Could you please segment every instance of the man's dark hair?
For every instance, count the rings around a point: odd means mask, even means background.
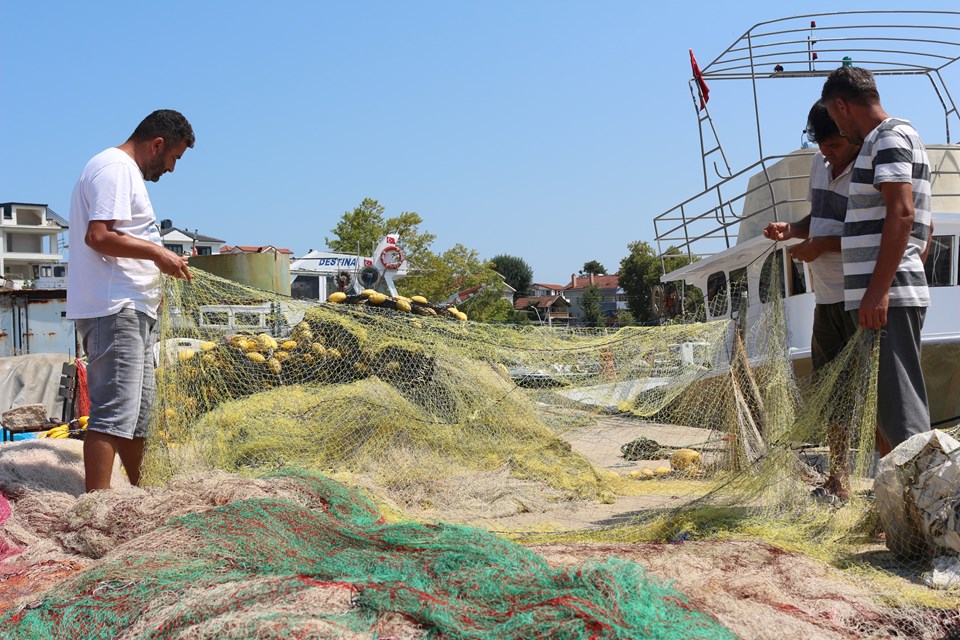
[[[808,139],[813,143],[817,144],[825,141],[831,138],[842,135],[839,128],[830,116],[827,109],[822,103],[818,101],[813,106],[809,112],[806,131]]]
[[[195,137],[192,127],[185,117],[177,111],[166,109],[162,109],[153,112],[144,119],[130,136],[130,140],[137,142],[149,141],[159,137],[163,138],[167,145],[177,145],[182,142],[186,142],[188,148],[193,148],[195,143]]]
[[[867,106],[879,103],[880,97],[873,75],[869,70],[851,66],[843,66],[833,71],[827,78],[823,86],[821,96],[821,102],[825,102],[838,98],[856,104]]]

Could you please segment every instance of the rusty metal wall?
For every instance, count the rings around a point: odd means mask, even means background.
[[[66,291],[62,289],[46,290],[0,291],[0,357],[7,357],[41,353],[59,353],[72,357],[76,356],[76,338],[74,322],[65,318],[66,304]]]

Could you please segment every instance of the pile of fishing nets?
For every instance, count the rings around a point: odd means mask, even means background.
[[[372,503],[357,492],[318,475],[287,471],[252,480],[224,474],[185,477],[165,488],[119,489],[76,497],[53,491],[24,492],[1,514],[0,540],[26,548],[0,565],[5,578],[0,589],[0,637],[9,638],[172,638],[370,638],[560,638],[733,638],[718,622],[692,608],[685,597],[649,575],[638,565],[622,560],[589,561],[558,569],[531,551],[486,532],[452,525],[405,522],[388,524]],[[54,563],[59,567],[58,579],[33,579]],[[41,553],[32,548],[45,538],[48,544]]]
[[[918,577],[931,567],[925,539],[905,540],[911,554],[889,552],[880,536],[872,472],[876,429],[876,334],[862,331],[816,380],[798,377],[790,365],[781,300],[768,291],[769,304],[742,312],[756,315],[752,323],[717,322],[614,329],[524,327],[462,321],[454,314],[417,314],[418,305],[383,306],[371,297],[354,297],[349,305],[290,299],[197,272],[194,282],[168,280],[158,353],[158,404],[137,506],[117,507],[124,524],[116,530],[87,518],[104,499],[87,497],[30,515],[19,497],[7,527],[20,526],[19,537],[4,539],[43,558],[84,566],[65,584],[75,585],[49,602],[73,602],[81,593],[112,603],[125,568],[132,568],[132,607],[223,627],[220,616],[269,616],[277,591],[345,603],[340,613],[326,617],[320,634],[405,634],[386,630],[386,611],[401,611],[388,624],[425,625],[417,632],[447,637],[656,637],[653,627],[630,627],[634,622],[623,602],[681,602],[683,607],[706,607],[741,635],[779,639],[784,628],[799,636],[942,638],[960,626],[960,593],[926,588]],[[688,546],[689,569],[677,578],[697,601],[649,596],[654,585],[637,566],[623,563],[646,545],[717,545],[713,559],[696,559],[705,546]],[[761,579],[764,566],[774,573],[831,565],[831,578],[855,585],[855,594],[833,584],[825,591],[846,600],[841,611],[805,601],[816,599],[816,585],[784,583],[782,598]],[[591,560],[560,571],[489,533],[454,526],[471,525],[526,544],[566,545],[572,556]],[[738,622],[728,600],[708,599],[696,585],[715,585],[730,590],[724,597],[769,600],[770,623]],[[721,551],[730,540],[754,545],[760,552],[735,557],[761,564],[751,585],[737,579],[744,571]],[[353,507],[335,517],[326,502],[299,486],[337,482]],[[824,486],[831,468],[849,469],[849,497],[825,500]],[[20,609],[23,621],[55,620],[57,608]],[[89,629],[107,628],[111,638],[112,607],[85,606],[102,618]],[[226,627],[202,633],[242,634],[267,627]],[[226,495],[198,488],[219,477]],[[562,614],[536,605],[548,601],[563,606]],[[544,591],[545,585],[562,585],[566,596]],[[673,614],[643,612],[669,623]],[[308,568],[291,579],[291,563]]]

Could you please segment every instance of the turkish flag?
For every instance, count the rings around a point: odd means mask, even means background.
[[[702,73],[691,49],[689,51],[693,76],[697,83],[700,96],[700,110],[705,109],[709,96],[709,89],[703,77]]]

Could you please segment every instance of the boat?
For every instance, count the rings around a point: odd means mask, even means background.
[[[689,82],[700,133],[703,190],[654,218],[658,254],[664,259],[681,254],[693,262],[663,275],[654,299],[673,293],[688,305],[700,304],[701,320],[734,322],[740,330],[749,355],[760,353],[765,336],[760,320],[775,300],[782,300],[787,329],[788,350],[797,377],[811,374],[810,340],[815,302],[809,265],[791,258],[785,248],[801,240],[775,243],[761,235],[769,221],[796,221],[809,214],[808,191],[811,158],[816,150],[805,138],[799,148],[784,154],[766,154],[762,106],[770,96],[796,100],[797,95],[782,83],[807,84],[809,100],[788,107],[799,121],[819,95],[823,80],[834,68],[854,63],[873,72],[885,105],[890,103],[886,84],[911,80],[912,105],[924,95],[942,108],[945,142],[930,143],[936,132],[920,130],[930,158],[934,233],[925,266],[932,301],[922,332],[922,358],[934,428],[960,423],[960,283],[957,276],[960,247],[960,146],[951,140],[951,126],[960,131],[960,116],[947,80],[960,66],[960,11],[850,11],[804,15],[761,22],[751,27],[716,58],[700,69],[691,53],[693,76]],[[750,97],[759,159],[743,168],[733,169],[708,106],[708,86],[722,82],[745,84]],[[909,119],[910,113],[894,114]]]

